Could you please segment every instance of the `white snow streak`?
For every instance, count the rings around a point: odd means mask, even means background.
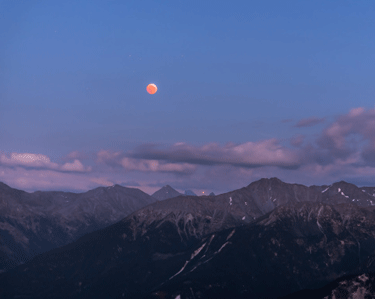
[[[321,192],[322,193],[326,192],[329,188],[328,186],[326,189]]]
[[[349,198],[349,196],[347,196],[344,194],[345,193],[341,191],[341,195],[345,196],[343,197]]]
[[[190,260],[192,260],[195,256],[199,254],[199,253],[204,247],[207,243],[204,243],[201,247],[194,251],[194,253],[192,253]]]
[[[227,243],[224,243],[216,253],[219,253],[228,243],[229,245],[229,242],[225,242]]]
[[[170,280],[177,275],[183,271],[189,262],[190,261],[186,261],[185,264],[181,269],[181,270],[176,273],[176,274],[169,278],[169,280]]]
[[[227,240],[232,237],[235,231],[235,229],[233,229],[231,233],[227,236],[226,240]]]

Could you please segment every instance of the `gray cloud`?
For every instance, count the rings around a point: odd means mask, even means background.
[[[305,138],[305,136],[303,135],[299,135],[292,137],[290,140],[290,144],[295,147],[300,147],[302,144]]]
[[[362,158],[365,163],[375,163],[375,110],[371,109],[367,111],[362,107],[351,109],[348,114],[340,116],[335,122],[323,130],[322,134],[317,140],[317,144],[321,149],[325,149],[332,157],[340,159],[345,159],[359,152],[358,158]]]
[[[193,165],[230,165],[240,167],[252,168],[266,166],[275,166],[285,168],[298,168],[300,164],[300,158],[297,152],[282,146],[276,138],[255,142],[248,142],[238,145],[231,143],[221,146],[216,143],[207,144],[200,147],[196,147],[183,143],[177,143],[168,148],[161,149],[153,144],[142,145],[135,150],[127,154],[131,157],[138,159],[154,160],[159,161],[159,160],[166,161],[173,163],[187,163]]]
[[[310,117],[312,118],[307,118],[299,120],[295,126],[293,127],[311,127],[316,125],[325,121],[325,119],[324,118]]]

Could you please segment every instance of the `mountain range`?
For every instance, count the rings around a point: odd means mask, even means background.
[[[39,191],[30,193],[12,188],[0,182],[0,273],[27,261],[38,254],[67,244],[90,232],[103,228],[119,221],[131,213],[143,207],[156,201],[156,199],[138,189],[126,188],[119,185],[108,187],[100,187],[84,193],[57,192],[51,191],[45,192]]]
[[[316,298],[338,298],[339,293],[361,293],[362,298],[371,298],[375,269],[375,187],[358,187],[343,181],[328,185],[307,187],[299,184],[287,184],[276,178],[258,180],[243,188],[215,196],[179,196],[153,202],[140,208],[113,224],[89,233],[66,245],[38,255],[31,260],[0,275],[0,298],[162,298],[166,299],[205,298],[306,298],[313,293]]]

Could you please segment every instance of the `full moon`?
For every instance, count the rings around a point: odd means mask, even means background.
[[[148,85],[147,88],[147,92],[150,94],[155,94],[157,91],[157,86],[154,84],[152,83]]]

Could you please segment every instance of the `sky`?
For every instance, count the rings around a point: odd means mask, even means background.
[[[200,195],[212,192],[218,194],[243,187],[260,178],[277,177],[285,182],[312,185],[327,185],[343,180],[361,186],[375,186],[375,18],[375,2],[371,1],[191,1],[178,0],[168,1],[96,0],[67,1],[0,0],[0,180],[12,187],[32,192],[38,190],[56,190],[82,192],[101,186],[121,185],[140,189],[150,194],[168,184],[180,192],[189,189]],[[147,93],[146,86],[150,83],[156,84],[159,90],[153,96]]]

